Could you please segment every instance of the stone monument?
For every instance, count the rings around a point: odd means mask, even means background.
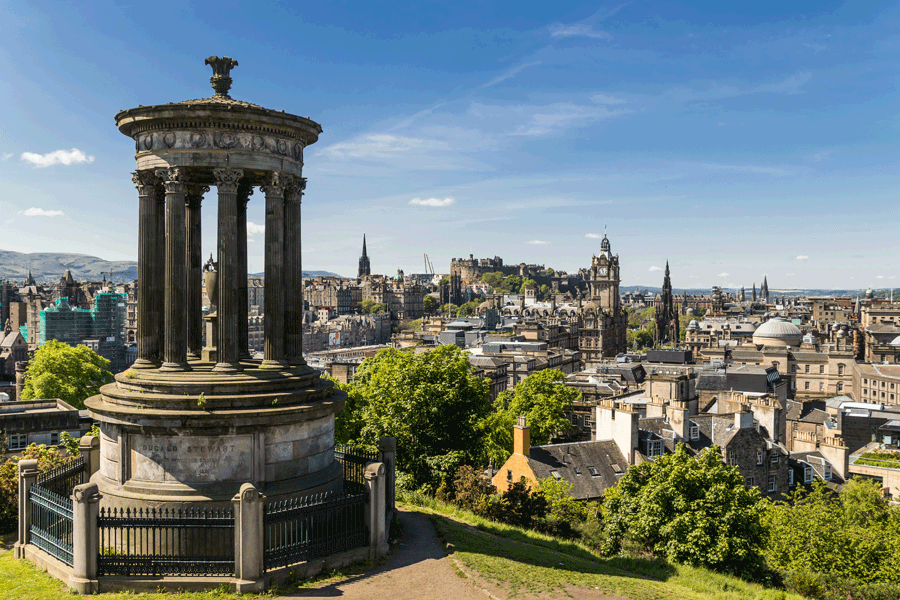
[[[102,430],[100,470],[94,477],[107,506],[228,505],[243,483],[250,482],[272,499],[341,489],[344,476],[334,456],[334,416],[344,405],[345,395],[306,364],[302,355],[301,203],[306,181],[302,176],[304,148],[317,141],[321,126],[309,119],[230,98],[231,70],[239,63],[228,57],[209,57],[215,94],[210,98],[128,109],[116,115],[118,130],[134,140],[137,166],[133,176],[139,205],[137,362],[85,403]],[[260,188],[265,201],[265,350],[263,361],[250,359],[247,332],[247,204],[255,186]],[[217,193],[217,256],[204,271],[201,254],[201,203],[213,185]],[[216,313],[206,318],[209,327],[216,329],[201,349],[201,282],[206,276]]]

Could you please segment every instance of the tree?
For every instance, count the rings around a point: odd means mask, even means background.
[[[546,271],[546,276],[549,277],[553,277],[555,273],[554,269],[550,268],[547,268]]]
[[[539,287],[539,296],[541,300],[547,300],[550,295],[550,289],[548,285],[544,284]]]
[[[73,347],[56,340],[50,340],[38,348],[33,354],[28,365],[22,399],[59,398],[78,409],[84,409],[84,400],[99,393],[99,389],[102,385],[113,382],[113,376],[109,369],[110,361],[102,357],[86,346],[81,345]]]
[[[449,276],[444,276],[440,279],[439,284],[439,286],[449,285],[450,281],[450,280]]]
[[[447,344],[427,353],[413,354],[391,349],[382,350],[375,357],[366,359],[357,371],[351,385],[359,390],[363,397],[361,440],[374,446],[381,437],[390,436],[397,438],[397,464],[399,469],[410,474],[416,485],[436,485],[443,476],[451,476],[461,464],[473,462],[481,445],[479,422],[489,411],[489,382],[474,375],[474,370],[460,348]]]
[[[511,293],[516,293],[520,290],[522,283],[522,278],[518,276],[514,275],[508,275],[504,280],[504,287]]]
[[[774,567],[799,572],[818,572],[866,582],[890,582],[900,580],[900,509],[890,507],[882,497],[877,483],[854,478],[846,484],[840,494],[836,494],[822,482],[816,482],[809,490],[799,486],[784,502],[774,503],[764,515],[769,534],[765,555],[769,564]]]
[[[723,463],[717,446],[706,448],[694,459],[680,443],[675,453],[662,455],[654,461],[632,466],[613,488],[608,489],[604,497],[604,552],[617,553],[624,538],[628,537],[648,551],[668,560],[743,575],[756,575],[763,566],[761,551],[764,543],[765,529],[762,522],[765,504],[757,487],[747,488],[737,468]]]
[[[484,273],[481,278],[481,281],[491,286],[492,290],[499,291],[504,287],[504,276],[502,272],[496,271],[498,272],[492,272]]]
[[[52,469],[74,458],[76,456],[62,456],[58,448],[41,445],[31,444],[21,454],[6,461],[0,466],[0,533],[16,530],[18,519],[18,462],[23,459],[37,459],[39,471],[44,472]]]
[[[500,393],[495,402],[495,408],[498,413],[505,413],[506,419],[496,423],[504,425],[513,422],[518,415],[525,415],[531,432],[532,445],[542,445],[548,443],[552,436],[567,431],[571,425],[565,413],[571,409],[573,402],[581,399],[581,392],[565,385],[566,375],[557,369],[545,369],[533,373],[517,384],[512,392],[507,390]],[[507,451],[512,452],[511,444]]]
[[[430,295],[426,295],[423,300],[423,311],[427,314],[433,313],[437,309],[439,305],[438,301],[434,297]]]
[[[363,425],[363,410],[367,400],[359,388],[351,384],[344,384],[326,374],[321,377],[333,382],[336,389],[343,391],[348,396],[343,409],[335,415],[335,443],[350,444],[359,440]]]

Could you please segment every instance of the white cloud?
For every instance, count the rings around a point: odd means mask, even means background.
[[[591,100],[599,104],[621,104],[625,103],[625,100],[617,97],[605,94],[596,94],[591,96]]]
[[[526,68],[543,64],[539,61],[535,61],[522,64],[513,68],[494,78],[480,87],[485,88],[490,87],[513,77]]]
[[[455,203],[455,199],[451,197],[442,198],[428,198],[424,199],[417,197],[409,201],[410,206],[411,205],[434,207],[445,207],[453,205]]]
[[[649,269],[650,272],[661,271],[665,270],[664,269],[658,266],[650,266]]]
[[[586,238],[595,239],[602,239],[601,235],[597,233],[589,233],[585,235]]]
[[[883,275],[879,275],[875,278],[880,279],[884,279],[884,276]]]
[[[40,208],[32,207],[18,213],[28,217],[41,216],[52,217],[65,215],[62,211],[56,210],[47,210]]]
[[[809,258],[809,256],[805,255],[798,255],[797,257],[796,255],[796,260],[808,260]]]
[[[723,272],[717,275],[720,277],[728,277],[730,274],[726,272]]]
[[[22,153],[21,157],[24,161],[32,163],[35,167],[40,168],[47,167],[58,164],[67,165],[86,163],[90,163],[94,161],[94,157],[86,155],[83,151],[74,148],[70,150],[59,150],[45,154],[39,154],[28,152]]]
[[[265,230],[265,224],[256,224],[252,222],[248,221],[247,224],[247,230],[248,234],[252,235],[257,234],[263,234]]]
[[[786,276],[793,276],[796,274],[794,273],[786,273]]]
[[[556,23],[550,26],[551,37],[586,37],[600,39],[610,39],[612,36],[608,32],[594,29],[590,24],[580,23],[569,25],[564,25],[560,23]]]
[[[3,153],[3,157],[2,155],[3,160],[7,160],[13,156],[15,154],[11,153]]]
[[[533,245],[548,245],[551,243],[547,241],[535,240],[533,240],[526,243]]]

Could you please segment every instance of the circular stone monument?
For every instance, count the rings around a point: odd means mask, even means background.
[[[139,203],[137,362],[85,403],[92,417],[101,423],[101,468],[94,478],[107,506],[226,505],[246,481],[271,498],[342,489],[342,468],[334,459],[334,414],[344,407],[345,395],[306,364],[302,356],[302,279],[300,246],[301,200],[306,181],[302,176],[304,148],[317,141],[322,127],[312,120],[229,98],[230,71],[238,62],[230,58],[209,57],[215,94],[210,98],[125,110],[115,116],[119,131],[135,140],[137,170],[133,176]],[[248,338],[246,207],[255,186],[260,188],[265,201],[265,353],[262,361],[250,359]],[[214,185],[217,193],[217,259],[203,269],[200,240],[202,199]],[[204,276],[215,313],[204,316],[201,303]],[[203,320],[207,321],[207,347],[201,347]]]

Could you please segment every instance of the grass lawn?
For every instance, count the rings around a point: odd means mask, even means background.
[[[566,587],[573,585],[635,600],[651,600],[714,599],[719,600],[768,599],[802,600],[802,597],[750,583],[704,569],[669,564],[658,560],[622,558],[604,559],[579,544],[485,520],[451,506],[429,501],[420,506],[404,505],[406,509],[428,514],[452,556],[464,568],[508,591],[510,595],[528,594],[566,596]]]

